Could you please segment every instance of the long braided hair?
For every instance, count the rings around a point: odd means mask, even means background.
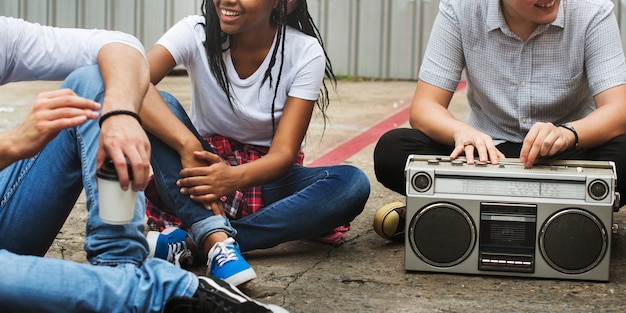
[[[284,45],[286,29],[289,26],[317,39],[324,51],[326,61],[325,68],[325,78],[329,80],[335,90],[336,80],[330,60],[325,50],[321,35],[308,11],[306,0],[295,0],[297,6],[293,8],[292,0],[279,0],[279,4],[270,17],[277,23],[277,34],[278,42],[271,53],[270,63],[264,74],[263,82],[269,81],[269,85],[271,89],[274,78],[272,75],[272,69],[276,64],[276,56],[280,53],[282,57],[279,67],[279,71],[273,96],[271,113],[273,133],[276,129],[275,112],[275,103],[282,74],[284,58]],[[220,86],[225,93],[231,106],[233,97],[229,80],[226,74],[226,67],[222,57],[223,45],[227,40],[229,35],[221,30],[217,12],[213,0],[202,0],[202,13],[205,18],[204,26],[206,37],[204,45],[207,53],[209,66]],[[327,117],[326,110],[329,105],[329,93],[325,81],[323,81],[316,104],[320,111],[326,126]]]

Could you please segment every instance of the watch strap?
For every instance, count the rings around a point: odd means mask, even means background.
[[[574,134],[575,138],[575,140],[574,145],[572,149],[573,149],[577,148],[579,140],[578,134],[574,127],[572,125],[565,123],[561,124],[559,124],[558,127],[562,127],[570,131]]]

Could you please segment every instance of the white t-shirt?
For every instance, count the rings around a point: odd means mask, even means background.
[[[30,23],[20,19],[0,16],[0,85],[11,82],[37,80],[62,80],[74,70],[82,66],[96,64],[99,50],[106,44],[113,42],[123,43],[138,49],[143,55],[144,49],[140,42],[134,37],[128,34],[114,31],[59,28]]]
[[[277,53],[276,62],[272,70],[272,88],[269,88],[269,78],[264,84],[262,81],[269,64],[274,46],[273,45],[261,66],[249,77],[241,79],[234,68],[229,49],[222,54],[227,68],[227,74],[232,87],[231,92],[234,98],[232,108],[225,94],[211,72],[203,42],[205,41],[204,20],[203,16],[190,16],[183,19],[166,32],[157,43],[169,51],[178,65],[184,66],[188,71],[192,86],[192,102],[190,114],[191,121],[203,137],[218,134],[243,143],[264,146],[270,146],[273,134],[272,121],[272,103],[281,61],[281,52]],[[316,100],[324,76],[325,58],[323,50],[317,39],[292,28],[288,27],[286,33],[283,71],[275,103],[275,117],[277,126],[288,96],[309,100]]]

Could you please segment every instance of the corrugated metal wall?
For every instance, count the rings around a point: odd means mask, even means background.
[[[439,0],[308,0],[309,10],[321,32],[336,73],[340,75],[398,79],[417,79],[418,70],[434,19],[437,13]],[[101,28],[125,31],[138,37],[146,47],[150,47],[167,29],[184,16],[199,13],[202,0],[0,0],[0,15],[19,17],[44,24],[66,27]],[[616,13],[621,26],[626,28],[626,0],[612,0],[616,5]],[[622,31],[622,41],[626,46],[626,31]]]
[[[199,13],[201,0],[0,0],[0,15],[19,17],[29,21],[50,25],[65,27],[100,28],[118,30],[130,33],[137,36],[148,48],[174,23],[186,15]]]
[[[357,76],[404,79],[416,79],[418,69],[427,40],[438,9],[439,0],[309,0],[310,12],[317,22],[323,35],[328,51],[337,73]]]

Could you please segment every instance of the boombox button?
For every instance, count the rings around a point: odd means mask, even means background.
[[[437,159],[430,159],[426,162],[428,162],[428,164],[433,165],[437,165],[439,164],[439,160]]]

